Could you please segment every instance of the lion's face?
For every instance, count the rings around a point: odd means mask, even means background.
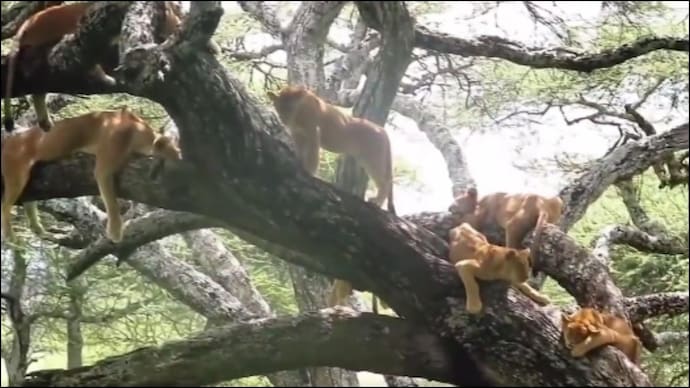
[[[475,188],[470,188],[464,192],[460,194],[455,198],[453,203],[450,205],[448,210],[456,216],[461,217],[470,214],[474,212],[477,206],[477,192]]]
[[[278,94],[269,91],[267,94],[279,116],[283,122],[291,119],[291,116],[295,111],[298,105],[306,95],[306,89],[299,86],[287,86],[280,90]]]
[[[602,322],[600,316],[594,311],[588,308],[584,308],[570,316],[562,315],[562,326],[563,334],[565,338],[566,344],[575,344],[580,343],[591,335],[599,332],[599,327]]]

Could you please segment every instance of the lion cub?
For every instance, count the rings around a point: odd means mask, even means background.
[[[543,305],[551,303],[548,298],[532,288],[527,282],[531,269],[530,249],[519,250],[490,244],[484,235],[477,231],[468,223],[463,223],[450,231],[450,261],[454,264],[465,287],[466,295],[466,308],[469,313],[476,314],[482,310],[482,304],[477,279],[489,281],[494,280],[502,280],[508,282],[537,303]]]
[[[570,349],[572,357],[581,357],[593,350],[605,345],[612,345],[620,350],[635,364],[639,364],[641,349],[641,343],[626,320],[608,313],[602,313],[590,308],[583,308],[570,316],[562,314],[562,328],[565,346]]]
[[[126,108],[118,110],[93,112],[56,122],[50,132],[45,132],[37,125],[21,131],[16,131],[9,135],[2,146],[1,161],[1,169],[4,188],[2,203],[2,239],[15,239],[11,226],[11,209],[22,193],[30,177],[31,170],[34,164],[41,161],[51,161],[65,157],[79,151],[95,155],[95,164],[94,175],[107,212],[106,237],[114,242],[122,241],[123,227],[115,192],[114,174],[122,168],[132,154],[155,155],[166,159],[181,160],[180,150],[171,138],[158,133],[141,118]],[[42,234],[43,230],[37,218],[35,203],[31,202],[24,205],[35,233]]]

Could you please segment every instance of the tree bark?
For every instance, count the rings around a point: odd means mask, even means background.
[[[266,318],[243,324],[236,324],[210,329],[188,340],[170,342],[158,347],[147,347],[119,356],[107,358],[91,366],[68,371],[44,371],[31,373],[24,386],[147,386],[201,386],[242,377],[268,373],[277,370],[295,369],[304,365],[344,367],[351,370],[369,369],[376,372],[433,378],[439,381],[453,381],[457,372],[453,359],[447,359],[443,350],[448,345],[422,328],[396,318],[340,310],[308,313],[296,318]]]
[[[196,2],[181,34],[162,47],[141,48],[143,43],[124,38],[123,51],[137,54],[121,57],[123,69],[127,70],[123,85],[130,93],[147,97],[163,105],[179,127],[184,162],[169,164],[157,184],[146,179],[150,162],[142,158],[123,169],[119,195],[167,209],[193,212],[220,220],[246,233],[300,254],[288,259],[315,272],[351,281],[356,288],[380,294],[408,324],[418,325],[458,346],[439,354],[451,354],[453,368],[463,372],[440,379],[429,371],[417,372],[421,376],[463,385],[605,385],[610,386],[649,385],[648,378],[614,349],[606,348],[579,359],[572,358],[561,342],[558,324],[560,311],[554,307],[540,308],[521,294],[493,281],[482,283],[481,295],[486,308],[480,316],[470,316],[465,312],[463,286],[448,261],[446,239],[363,202],[360,198],[307,175],[300,167],[289,144],[283,142],[284,130],[274,115],[266,114],[240,83],[207,53],[188,49],[207,40],[216,27],[222,11],[218,2]],[[145,383],[159,380],[203,384],[220,375],[208,373],[208,367],[221,358],[219,352],[231,353],[232,358],[255,357],[240,373],[254,374],[316,365],[324,359],[305,349],[317,349],[340,358],[327,365],[355,369],[364,369],[393,374],[416,375],[394,363],[395,371],[382,368],[390,346],[365,347],[372,354],[385,349],[373,359],[344,357],[343,347],[320,347],[309,342],[318,331],[319,326],[309,328],[310,336],[296,341],[288,335],[275,336],[296,353],[278,352],[271,348],[236,348],[209,338],[131,353],[132,358],[169,354],[199,368],[178,368],[165,374],[160,370],[124,368],[127,356],[73,371],[55,371],[33,374],[32,384],[39,381],[55,384],[90,384],[118,376],[120,382]],[[598,172],[591,171],[566,190],[567,225],[584,212],[584,207],[609,184],[637,172],[654,162],[658,152],[687,146],[687,125],[616,150]],[[619,292],[601,272],[590,278],[572,273],[581,266],[596,268],[589,253],[553,227],[545,229],[538,264],[583,303],[597,303],[616,309],[621,303]],[[57,196],[61,191],[74,196],[96,191],[91,172],[92,160],[84,157],[48,164],[34,171],[22,199]],[[367,23],[375,26],[399,5],[362,4],[359,8],[376,7]],[[392,103],[394,94],[386,87],[376,90],[382,97],[374,100],[381,106]],[[343,336],[345,345],[355,346],[355,339],[376,340],[377,335],[363,337],[359,334]],[[45,186],[56,171],[64,174],[54,186]],[[237,365],[217,362],[216,367],[230,373]],[[16,90],[25,90],[19,81]]]
[[[73,369],[83,366],[82,354],[83,348],[83,338],[81,328],[82,309],[84,293],[82,282],[78,278],[77,281],[68,285],[69,300],[69,304],[67,322],[67,369]]]
[[[548,50],[540,49],[532,49],[518,42],[495,36],[480,36],[474,39],[465,39],[454,37],[444,33],[433,32],[424,27],[417,26],[415,37],[415,46],[420,48],[468,57],[475,56],[506,59],[511,62],[533,68],[555,68],[589,73],[597,69],[613,67],[633,58],[661,49],[685,52],[689,52],[689,42],[687,38],[665,37],[645,37],[613,49],[605,50],[598,53],[578,53],[566,48],[557,48]]]
[[[236,296],[249,312],[258,316],[267,317],[275,316],[268,304],[253,285],[247,273],[241,264],[229,250],[225,248],[220,238],[210,230],[199,230],[182,234],[185,240],[202,272],[208,276],[230,293]],[[283,371],[266,375],[273,386],[289,387],[298,386],[308,386],[309,382],[304,378],[304,374],[297,371]],[[209,327],[225,324],[224,320],[208,320]]]

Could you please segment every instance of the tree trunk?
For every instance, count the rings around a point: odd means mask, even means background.
[[[450,346],[433,347],[432,360],[450,360],[454,373],[420,370],[414,358],[385,346],[373,347],[370,341],[391,339],[392,330],[376,321],[371,333],[362,328],[349,332],[325,319],[309,321],[302,336],[295,325],[254,326],[234,297],[204,284],[208,303],[222,301],[223,314],[205,306],[203,311],[244,319],[243,325],[220,329],[238,332],[251,343],[238,343],[234,335],[207,336],[138,351],[73,371],[50,371],[32,374],[32,383],[87,385],[120,377],[120,384],[165,382],[203,384],[213,379],[315,366],[363,369],[394,375],[422,376],[461,385],[494,385],[616,386],[649,385],[648,377],[610,346],[580,359],[572,357],[562,343],[558,326],[561,312],[556,306],[540,307],[520,293],[496,282],[482,282],[481,296],[486,308],[478,315],[467,315],[462,284],[447,259],[446,229],[431,224],[436,233],[363,203],[361,199],[307,174],[300,167],[282,127],[215,58],[195,48],[204,47],[223,13],[218,2],[195,2],[182,31],[163,47],[150,46],[145,34],[135,34],[136,28],[152,28],[151,16],[139,9],[147,4],[134,1],[128,27],[121,30],[121,86],[133,94],[146,97],[162,104],[179,127],[184,162],[168,164],[154,185],[147,177],[151,161],[134,160],[122,171],[119,195],[152,205],[212,217],[255,238],[294,252],[286,260],[321,274],[350,281],[356,289],[371,291],[386,300],[401,318],[384,318],[425,329],[443,338]],[[566,231],[609,184],[647,169],[664,151],[688,148],[686,123],[667,132],[620,147],[561,192],[566,205],[563,226]],[[551,226],[545,229],[536,266],[555,279],[583,305],[605,306],[620,311],[623,305],[620,292],[588,251]],[[22,196],[24,200],[95,192],[92,157],[77,157],[38,168]],[[359,2],[358,7],[367,25],[380,29],[392,23],[405,32],[396,20],[408,20],[401,3]],[[83,47],[107,34],[98,29],[100,18],[96,14],[90,26],[91,38],[68,41],[69,55],[94,55]],[[386,113],[394,94],[386,84],[361,97],[361,104],[379,104]],[[258,328],[277,343],[277,347],[260,346]],[[549,56],[533,52],[516,60],[539,58],[538,65],[549,64]],[[438,37],[421,36],[416,28],[415,43],[439,42]],[[501,50],[521,51],[498,43],[487,55],[497,56]],[[413,340],[417,356],[430,342]],[[102,87],[76,84],[69,88],[105,91]],[[63,68],[50,60],[45,66],[56,72]],[[44,87],[68,88],[52,79]],[[167,368],[150,370],[154,358]],[[352,319],[356,326],[371,323],[360,317]],[[325,332],[342,341],[324,341]],[[26,91],[27,85],[17,82],[16,91]],[[61,59],[65,52],[56,49],[55,60]],[[439,365],[424,361],[421,369]],[[352,358],[351,353],[372,358]],[[184,282],[177,291],[184,295]]]
[[[76,281],[68,285],[69,299],[69,304],[67,320],[67,369],[73,369],[83,366],[82,356],[83,348],[83,337],[81,329],[81,322],[84,291],[80,279],[77,279]]]

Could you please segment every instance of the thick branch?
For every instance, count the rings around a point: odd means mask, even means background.
[[[597,239],[593,253],[607,263],[610,261],[609,248],[614,244],[623,244],[628,245],[642,252],[655,253],[671,255],[683,254],[688,252],[688,248],[684,241],[677,238],[664,238],[664,236],[654,236],[633,227],[621,225],[606,227],[601,233],[600,237]]]
[[[604,158],[595,162],[580,176],[560,192],[560,196],[565,203],[565,207],[561,224],[562,229],[567,230],[583,216],[587,208],[612,184],[619,180],[628,178],[642,172],[650,166],[663,159],[667,151],[676,151],[688,149],[689,145],[688,132],[688,122],[658,135],[649,137],[638,141],[630,142],[612,152]]]
[[[688,292],[670,292],[666,293],[660,293],[628,298],[624,302],[631,320],[636,321],[640,321],[644,319],[656,317],[662,315],[674,316],[679,314],[688,313]]]
[[[103,42],[109,42],[119,35],[121,24],[130,2],[99,2],[91,8],[85,17],[78,32],[68,35],[60,42],[50,49],[49,54],[37,56],[33,55],[20,58],[16,66],[24,71],[16,72],[11,98],[33,93],[44,93],[48,92],[72,94],[83,94],[106,93],[124,91],[121,86],[110,87],[96,78],[90,76],[88,71],[97,61],[105,65],[106,71],[115,66],[117,62],[111,52],[107,52],[113,47]],[[7,57],[3,55],[2,72],[2,84],[6,84],[7,70]]]
[[[433,32],[424,27],[417,26],[415,37],[415,47],[468,57],[474,56],[500,58],[518,64],[535,68],[557,68],[588,73],[598,69],[612,67],[631,59],[658,50],[667,50],[689,52],[689,42],[687,38],[664,37],[646,37],[614,49],[606,50],[599,53],[577,53],[567,49],[539,49],[526,47],[521,43],[494,36],[481,36],[474,39],[463,39],[451,36],[443,33]]]
[[[165,107],[180,129],[183,155],[191,172],[180,174],[177,180],[163,177],[161,183],[140,182],[140,187],[121,184],[118,194],[153,205],[192,212],[223,220],[232,226],[303,254],[293,262],[321,273],[350,281],[359,289],[370,290],[387,301],[399,315],[415,321],[462,344],[464,359],[454,362],[454,368],[464,371],[456,383],[468,384],[511,383],[611,385],[649,384],[648,380],[616,350],[607,348],[583,359],[571,358],[561,343],[556,313],[539,308],[521,294],[489,281],[481,286],[486,308],[479,324],[465,312],[462,285],[453,267],[446,261],[447,247],[443,240],[423,229],[399,219],[373,205],[308,175],[298,164],[292,151],[269,134],[281,127],[264,114],[238,80],[231,77],[214,59],[182,52],[174,54],[166,82],[146,93]],[[138,164],[132,161],[122,172],[122,181],[132,180]],[[233,351],[233,357],[241,357],[252,352]],[[45,173],[56,163],[44,166],[37,174]],[[552,254],[562,254],[554,240]],[[38,185],[32,181],[28,184],[34,191]],[[407,371],[397,371],[391,374],[403,374]]]
[[[396,375],[425,376],[439,381],[454,382],[457,371],[453,360],[444,357],[444,344],[435,336],[401,319],[337,310],[333,312],[326,310],[295,318],[267,318],[243,324],[236,324],[208,330],[188,340],[171,342],[158,347],[143,348],[127,354],[106,359],[90,366],[68,371],[54,370],[30,373],[25,386],[132,386],[168,386],[207,385],[227,380],[266,373],[271,371],[292,369],[306,365],[342,367],[351,370],[365,370]]]

